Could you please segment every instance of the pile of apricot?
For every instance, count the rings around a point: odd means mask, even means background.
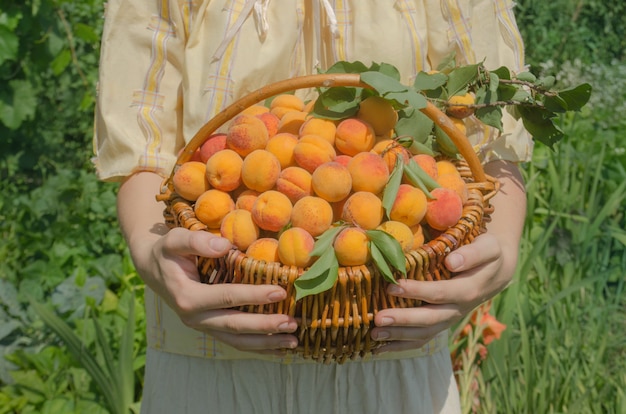
[[[223,132],[212,134],[188,161],[179,166],[173,176],[172,182],[175,192],[192,203],[196,218],[206,225],[207,229],[230,240],[236,248],[256,259],[304,268],[309,267],[316,258],[311,256],[316,239],[334,226],[346,225],[335,238],[333,245],[340,266],[355,266],[367,263],[370,259],[366,230],[378,229],[386,232],[397,240],[404,251],[415,249],[427,241],[428,235],[443,231],[458,222],[467,196],[466,184],[453,164],[426,154],[413,154],[394,139],[394,129],[398,116],[392,105],[382,98],[373,96],[361,102],[358,114],[335,122],[312,114],[313,103],[304,103],[297,95],[285,94],[276,97],[266,105],[254,105],[243,111],[226,126]],[[412,159],[440,185],[428,195],[404,177],[398,189],[392,207],[385,212],[382,197],[399,156],[405,164]]]

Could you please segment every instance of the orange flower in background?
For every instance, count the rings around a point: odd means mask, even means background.
[[[480,324],[483,326],[482,337],[483,335],[483,341],[485,345],[489,345],[492,341],[501,337],[502,332],[506,329],[506,325],[498,321],[495,317],[488,313],[483,313]]]

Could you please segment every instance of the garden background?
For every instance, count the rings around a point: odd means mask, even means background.
[[[115,203],[116,185],[97,182],[90,162],[93,112],[103,1],[27,0],[20,2],[0,0],[0,355],[0,413],[125,413],[138,411],[145,358],[144,321],[141,283],[133,268],[116,224]],[[533,162],[523,165],[529,200],[520,267],[513,284],[493,301],[490,313],[507,326],[500,339],[488,344],[486,358],[478,365],[467,365],[459,375],[465,412],[499,413],[626,413],[626,296],[624,289],[626,262],[626,3],[597,0],[519,0],[516,11],[532,71],[537,75],[555,74],[560,87],[589,82],[594,88],[590,102],[583,111],[558,120],[568,137],[552,150],[538,144]]]

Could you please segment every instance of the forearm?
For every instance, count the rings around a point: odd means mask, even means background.
[[[121,185],[118,193],[117,202],[118,218],[122,233],[129,247],[131,255],[139,273],[144,279],[148,272],[145,267],[153,245],[159,239],[168,231],[163,218],[164,205],[155,199],[163,179],[159,175],[149,172],[141,172],[128,177]]]

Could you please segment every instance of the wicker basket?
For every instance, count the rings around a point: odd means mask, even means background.
[[[328,291],[296,301],[294,282],[304,269],[256,260],[233,248],[225,257],[217,259],[199,257],[198,264],[202,282],[211,284],[222,283],[273,284],[283,286],[288,294],[284,301],[272,304],[243,306],[238,310],[255,313],[279,313],[294,316],[300,324],[296,333],[300,342],[294,352],[302,357],[324,362],[343,362],[365,356],[384,343],[371,340],[369,332],[373,325],[374,316],[381,309],[421,306],[420,301],[396,297],[386,294],[387,283],[373,264],[351,267],[340,267],[336,284]],[[484,225],[492,211],[489,201],[498,190],[497,181],[486,175],[469,141],[442,111],[430,103],[422,111],[448,134],[457,147],[463,159],[454,163],[468,185],[469,197],[458,223],[421,247],[405,254],[408,279],[430,281],[448,279],[452,276],[442,263],[448,253],[468,243],[485,230]],[[211,134],[246,108],[276,95],[305,88],[338,86],[369,87],[362,83],[358,74],[323,74],[299,77],[271,84],[249,94],[226,108],[202,127],[183,150],[170,177],[164,181],[157,199],[166,203],[164,215],[168,225],[201,231],[207,228],[194,215],[193,204],[175,193],[171,180],[177,168],[189,159]]]

